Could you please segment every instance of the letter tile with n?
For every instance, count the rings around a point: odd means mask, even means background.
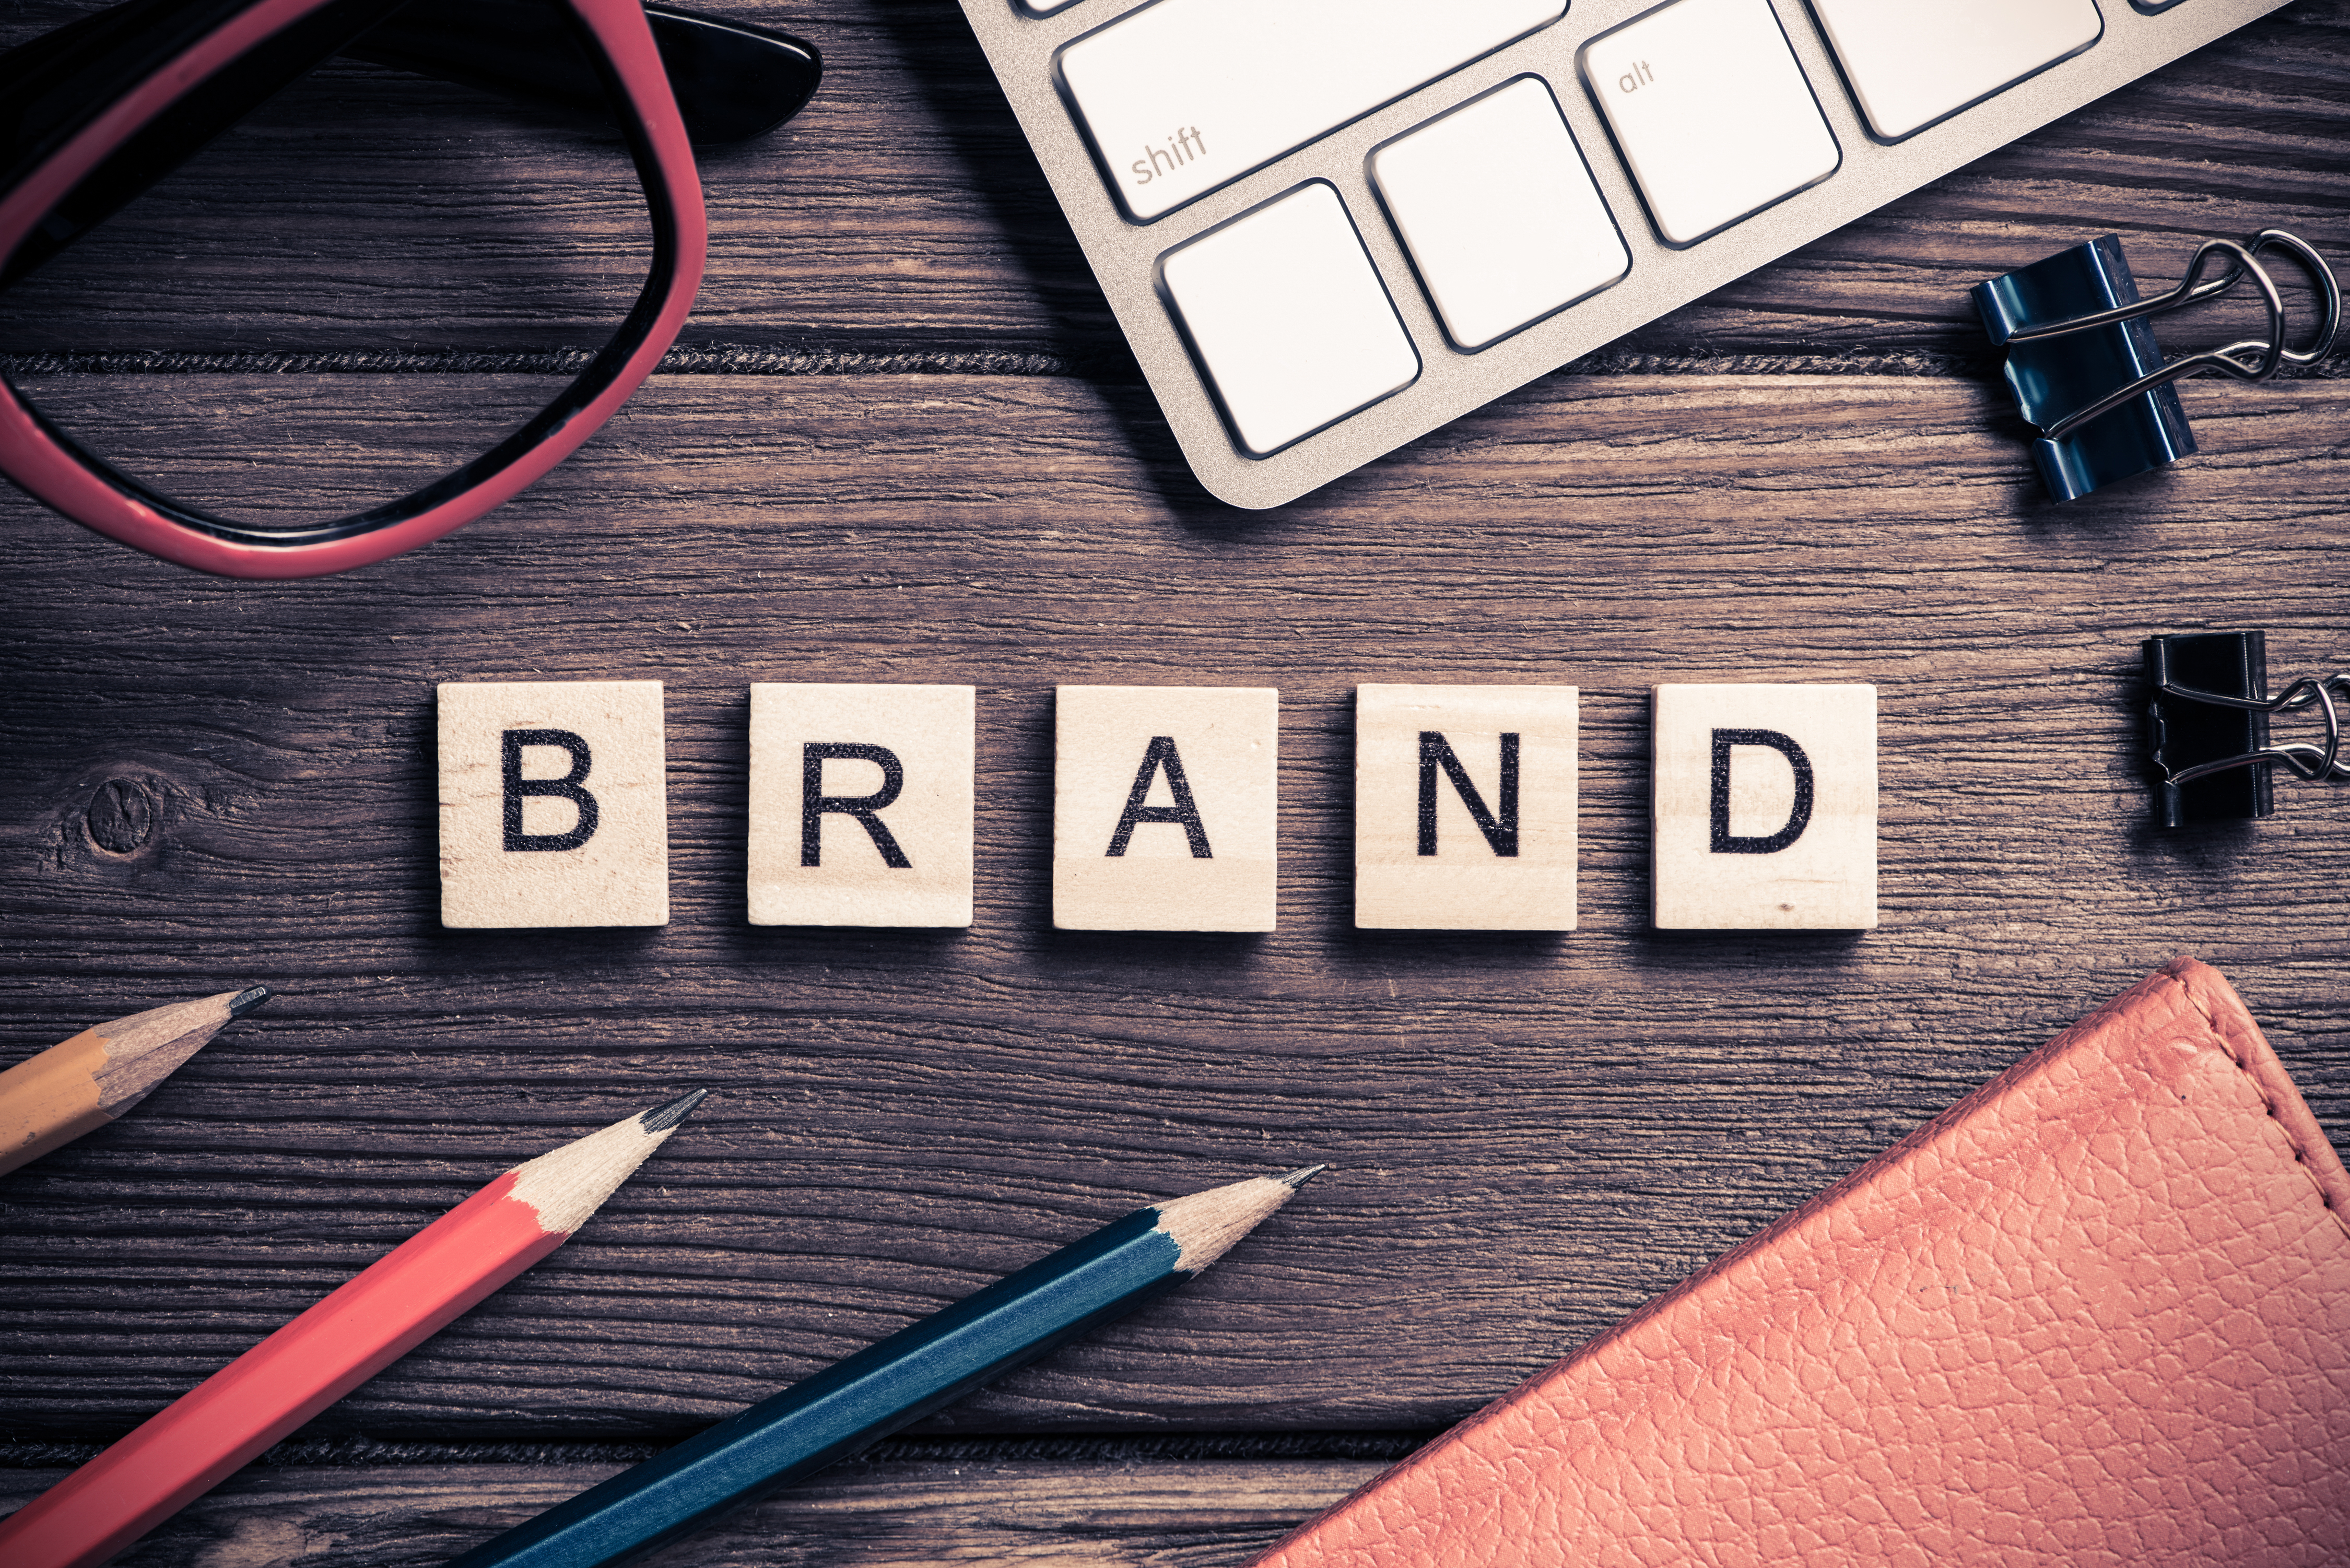
[[[1543,685],[1450,686],[1365,684],[1356,690],[1355,923],[1358,929],[1569,930],[1576,926],[1577,688]]]

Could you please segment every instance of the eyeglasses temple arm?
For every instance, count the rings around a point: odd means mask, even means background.
[[[0,290],[14,285],[161,180],[292,82],[338,53],[580,111],[608,112],[604,87],[556,9],[540,0],[349,0],[322,11],[198,87],[95,170],[0,268]],[[107,102],[160,57],[175,31],[200,25],[219,5],[197,0],[133,0],[76,21],[0,56],[0,176],[37,162],[47,144],[75,130],[87,105]],[[821,58],[814,47],[787,34],[699,16],[656,3],[646,9],[691,140],[700,144],[731,143],[764,134],[798,112],[821,81]]]
[[[601,114],[609,108],[603,85],[557,12],[541,0],[410,0],[410,4],[342,52],[350,57],[580,111]],[[645,10],[691,141],[698,145],[726,144],[763,136],[797,113],[814,93],[821,77],[821,58],[814,46],[785,33],[649,3]]]

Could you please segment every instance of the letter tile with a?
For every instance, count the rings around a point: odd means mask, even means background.
[[[1355,924],[1360,929],[1568,930],[1576,927],[1577,689],[1561,686],[1366,685],[1357,690]]]
[[[1877,923],[1877,689],[1863,685],[1659,685],[1653,697],[1653,920],[1659,929],[1872,929]]]
[[[760,925],[964,928],[972,924],[975,689],[965,685],[760,683],[751,686],[747,884],[749,921]]]
[[[669,919],[662,686],[657,681],[447,682],[437,688],[442,921],[448,928],[660,927]]]
[[[1057,689],[1053,903],[1055,926],[1065,929],[1263,931],[1275,922],[1278,692],[1254,688],[1061,686]]]

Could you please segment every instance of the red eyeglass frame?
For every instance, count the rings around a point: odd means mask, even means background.
[[[640,0],[559,0],[577,23],[581,45],[601,58],[651,212],[653,251],[649,280],[615,337],[555,401],[487,453],[405,497],[335,521],[293,529],[264,528],[221,518],[164,497],[82,449],[0,377],[0,467],[13,482],[68,517],[109,537],[182,566],[234,577],[287,580],[325,575],[379,561],[439,537],[510,499],[571,453],[612,415],[652,370],[678,333],[693,302],[707,258],[707,225],[698,169]],[[254,0],[109,105],[0,198],[0,260],[5,260],[91,171],[191,89],[280,31],[332,4],[335,0]]]

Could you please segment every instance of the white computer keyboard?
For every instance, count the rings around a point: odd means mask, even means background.
[[[1286,502],[2284,4],[2277,0],[962,0],[962,5],[1191,464],[1211,493],[1247,508]]]

